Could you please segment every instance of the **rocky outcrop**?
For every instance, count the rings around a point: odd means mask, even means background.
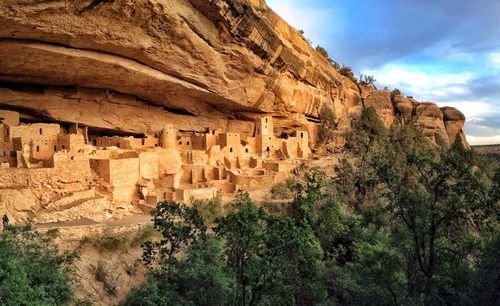
[[[325,106],[333,110],[336,115],[340,132],[350,128],[352,120],[359,116],[363,107],[374,107],[386,126],[390,126],[397,116],[408,117],[410,103],[401,97],[392,102],[389,93],[370,87],[360,88],[349,79],[340,75],[330,63],[310,46],[302,34],[287,24],[261,0],[131,0],[127,1],[83,0],[66,1],[4,0],[0,9],[0,108],[20,111],[24,120],[40,120],[56,122],[75,122],[95,130],[109,130],[130,133],[158,133],[167,121],[182,131],[203,131],[207,128],[238,132],[253,133],[255,116],[264,113],[273,114],[278,132],[297,127],[307,128],[313,141],[321,109]],[[446,145],[457,135],[462,135],[463,120],[455,118],[448,109],[443,118],[434,107],[416,106],[412,101],[411,111],[424,132],[440,144]]]
[[[443,114],[437,105],[433,103],[426,102],[422,103],[417,103],[414,108],[415,116],[415,123],[423,132],[423,134],[437,144],[443,146],[448,146],[450,143],[449,137],[447,133],[444,124],[443,118]]]
[[[455,108],[451,107],[441,107],[441,111],[443,115],[444,124],[451,143],[455,141],[456,137],[460,138],[463,144],[467,145],[467,143],[463,129],[465,121],[465,117],[464,114]]]
[[[370,107],[374,108],[377,114],[382,121],[385,127],[389,127],[393,124],[394,118],[394,108],[391,99],[390,92],[382,90],[380,91],[374,90],[366,96],[363,100],[364,107]]]
[[[163,107],[164,117],[179,114],[196,116],[199,130],[209,119],[235,119],[240,112],[268,112],[286,115],[296,113],[317,118],[321,105],[343,104],[346,99],[343,88],[351,81],[344,80],[326,60],[309,46],[304,37],[285,23],[261,1],[202,1],[196,0],[158,1],[140,0],[126,1],[91,1],[80,0],[71,2],[63,1],[7,1],[0,9],[0,46],[2,50],[0,82],[17,85],[34,84],[45,86],[74,86],[110,91],[147,105]],[[26,102],[18,101],[17,106],[44,115],[50,115]],[[132,132],[137,128],[128,121],[124,120],[114,128]],[[178,123],[183,128],[192,128],[182,120]],[[43,92],[35,100],[46,99]],[[108,104],[116,105],[112,99]]]
[[[400,119],[400,121],[402,124],[408,121],[412,117],[414,105],[416,101],[413,100],[413,99],[397,95],[394,99],[394,103],[393,101],[396,116]]]

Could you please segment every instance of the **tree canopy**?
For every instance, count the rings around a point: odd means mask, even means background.
[[[341,161],[333,178],[318,169],[310,169],[290,186],[295,198],[286,211],[276,214],[256,205],[247,194],[241,194],[232,204],[228,212],[215,219],[213,228],[208,229],[196,209],[173,203],[160,203],[153,215],[155,225],[164,235],[159,243],[146,243],[144,249],[147,259],[154,245],[156,257],[145,260],[152,270],[149,282],[132,292],[123,305],[431,305],[497,305],[499,298],[499,230],[498,221],[500,170],[485,165],[458,140],[448,148],[439,148],[429,143],[419,131],[410,125],[386,129],[372,109],[366,109],[352,132],[345,136],[351,156]]]

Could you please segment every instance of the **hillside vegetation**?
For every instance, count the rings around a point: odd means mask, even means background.
[[[372,109],[366,109],[354,130],[346,135],[350,155],[338,165],[335,177],[329,177],[319,169],[302,169],[302,178],[280,186],[280,193],[292,194],[291,204],[278,210],[272,202],[259,207],[243,192],[233,203],[223,204],[219,201],[194,203],[191,207],[162,201],[152,213],[155,229],[161,234],[160,238],[143,240],[142,260],[148,271],[147,281],[129,293],[121,305],[464,305],[497,305],[499,297],[499,265],[500,235],[498,219],[500,192],[500,170],[490,163],[482,163],[473,151],[464,148],[459,139],[449,148],[439,148],[428,142],[422,134],[412,126],[385,128]],[[27,300],[39,301],[39,305],[64,305],[70,302],[91,305],[91,300],[76,302],[70,289],[72,256],[62,255],[47,242],[38,243],[40,238],[20,238],[19,234],[5,233],[0,241],[2,260],[0,267],[0,296],[3,305],[23,305]]]
[[[232,205],[228,213],[217,218],[213,227],[208,229],[197,209],[171,203],[160,203],[154,213],[154,225],[163,235],[163,241],[145,243],[143,258],[151,272],[148,282],[128,295],[124,305],[426,305],[494,305],[498,302],[499,264],[499,244],[498,215],[500,171],[481,166],[472,151],[464,149],[459,140],[449,149],[439,149],[427,142],[420,132],[411,127],[386,129],[372,110],[367,109],[353,132],[348,135],[348,144],[355,159],[345,159],[337,169],[338,176],[330,179],[317,169],[309,169],[302,180],[292,187],[295,197],[287,213],[277,215],[258,207],[243,193]]]

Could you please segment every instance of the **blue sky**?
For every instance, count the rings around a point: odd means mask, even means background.
[[[331,58],[338,62],[352,67],[356,74],[362,73],[375,76],[379,88],[387,87],[400,89],[407,95],[414,96],[417,100],[437,102],[441,107],[447,105],[459,108],[467,117],[465,131],[470,144],[500,143],[500,0],[308,0],[266,0],[271,8],[297,29],[302,29],[314,46],[318,44],[326,48]]]

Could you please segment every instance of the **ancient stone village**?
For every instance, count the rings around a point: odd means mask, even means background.
[[[0,0],[0,273],[0,305],[52,306],[291,305],[499,305],[499,237],[500,174],[498,145],[485,143],[477,157],[473,150],[481,132],[493,139],[491,126],[498,128],[498,104],[488,104],[497,95],[500,57],[496,22],[500,1],[440,1],[158,0]]]
[[[74,124],[63,125],[52,123],[22,123],[18,112],[0,110],[1,143],[1,180],[22,184],[19,180],[28,180],[31,186],[41,184],[39,199],[27,197],[34,202],[27,206],[41,206],[47,213],[37,213],[38,221],[65,221],[73,215],[68,213],[67,209],[77,211],[86,206],[95,213],[98,221],[107,215],[98,215],[111,205],[132,204],[152,207],[162,200],[189,203],[193,200],[204,200],[227,194],[273,185],[277,179],[284,180],[302,159],[307,159],[310,153],[308,131],[299,130],[276,137],[273,131],[273,116],[262,116],[257,119],[255,133],[251,135],[224,132],[207,129],[206,133],[181,134],[173,125],[167,122],[160,133],[139,138],[131,136],[104,136],[92,135],[87,128]],[[86,190],[76,190],[58,189],[64,192],[53,197],[43,180],[48,177],[62,177],[61,183],[73,180],[76,185],[88,179],[98,183]],[[58,211],[67,210],[58,216],[54,211],[59,206]],[[20,193],[18,199],[27,198]]]

